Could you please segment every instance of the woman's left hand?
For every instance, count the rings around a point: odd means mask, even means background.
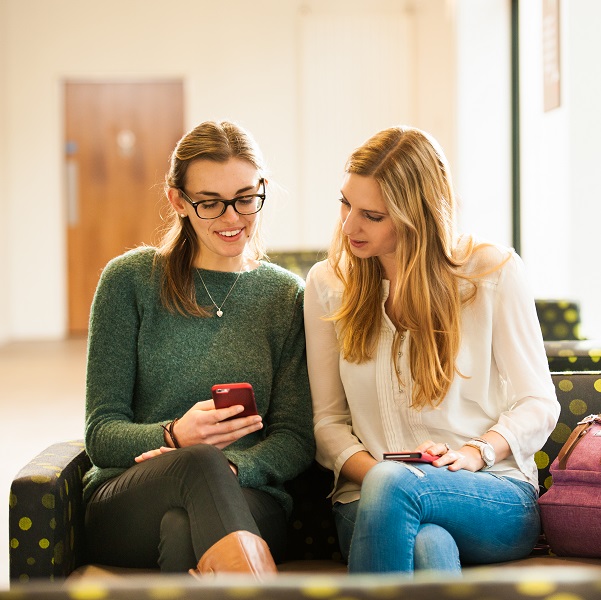
[[[431,440],[428,440],[417,446],[416,451],[424,452],[438,457],[432,464],[436,467],[440,467],[447,466],[449,471],[457,471],[462,469],[474,472],[481,470],[484,465],[484,462],[478,450],[468,446],[461,447],[461,451],[453,450],[447,443],[436,443]]]

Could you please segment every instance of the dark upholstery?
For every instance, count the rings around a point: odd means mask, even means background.
[[[90,464],[80,441],[53,445],[23,468],[13,482],[10,494],[9,527],[10,545],[10,576],[12,581],[28,581],[35,578],[49,580],[65,578],[77,567],[86,563],[83,534],[83,509],[81,495],[81,477]],[[287,485],[294,499],[294,510],[289,527],[289,544],[286,561],[326,559],[340,563],[340,554],[328,495],[332,486],[332,474],[316,464]],[[539,472],[539,480],[543,493],[550,485],[549,466],[577,422],[589,413],[601,413],[601,371],[560,373],[552,374],[561,408],[559,423],[542,449],[535,456]]]
[[[22,468],[12,483],[9,496],[10,580],[26,581],[35,578],[51,580],[65,578],[77,567],[85,561],[82,489],[82,477],[91,464],[80,440],[52,445]]]
[[[327,255],[327,251],[313,250],[307,250],[303,251],[293,251],[269,252],[269,259],[272,263],[277,264],[291,271],[305,279],[310,269],[315,263],[325,259]]]
[[[545,349],[551,371],[591,371],[601,369],[601,340],[563,340],[561,341],[544,341]]]
[[[301,560],[330,560],[341,561],[341,555],[333,515],[331,509],[331,501],[327,498],[333,487],[333,474],[315,462],[308,470],[287,484],[287,489],[294,499],[294,506],[290,521],[286,561]]]
[[[552,341],[565,340],[581,340],[580,328],[581,324],[580,317],[580,304],[572,300],[562,300],[538,299],[534,301],[544,340]]]

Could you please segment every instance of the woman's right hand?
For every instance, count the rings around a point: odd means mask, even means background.
[[[256,415],[228,420],[225,420],[243,411],[245,407],[237,405],[221,409],[215,409],[213,400],[205,400],[197,403],[175,422],[173,431],[181,447],[202,444],[209,444],[221,449],[250,433],[260,430],[263,426],[261,417]]]
[[[162,454],[175,450],[175,448],[168,447],[162,446],[162,447],[145,452],[140,455],[136,456],[134,459],[136,463],[140,463],[151,458],[153,458]]]

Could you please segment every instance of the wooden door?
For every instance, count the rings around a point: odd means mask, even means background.
[[[169,155],[183,132],[183,87],[181,81],[115,83],[95,82],[65,82],[65,133],[68,248],[68,321],[70,334],[87,332],[90,306],[101,270],[111,258],[144,243],[155,243],[166,201],[162,185],[168,166]]]

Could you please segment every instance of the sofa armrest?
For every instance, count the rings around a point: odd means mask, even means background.
[[[28,581],[34,579],[52,580],[65,577],[85,560],[84,519],[84,508],[82,496],[82,477],[91,465],[82,440],[54,444],[30,461],[17,475],[11,485],[9,500],[10,581]]]

